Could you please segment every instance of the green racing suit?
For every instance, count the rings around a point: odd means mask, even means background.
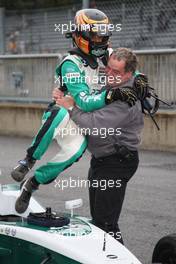
[[[69,113],[65,108],[54,105],[53,107],[49,107],[44,113],[42,119],[42,124],[37,135],[36,136],[27,151],[28,156],[39,161],[48,148],[53,139],[56,139],[59,147],[58,153],[48,162],[35,170],[34,175],[37,181],[43,184],[51,182],[64,170],[80,158],[84,152],[87,146],[87,142],[86,138],[83,134],[78,132],[76,124],[69,118]],[[64,83],[67,89],[66,93],[70,94],[74,99],[77,106],[84,111],[87,112],[93,111],[101,108],[105,106],[105,95],[106,91],[102,92],[99,92],[101,86],[98,82],[99,76],[99,67],[93,69],[83,61],[81,57],[77,55],[68,55],[56,69],[56,78],[60,78],[59,73],[61,73],[62,79],[62,83]],[[100,60],[99,65],[100,67],[101,62]]]

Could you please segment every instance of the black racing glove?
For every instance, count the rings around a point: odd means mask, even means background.
[[[137,96],[139,100],[143,100],[147,97],[150,97],[150,90],[153,89],[149,86],[148,81],[148,80],[147,76],[141,73],[139,74],[135,77],[133,87],[137,94]]]
[[[106,104],[109,104],[115,101],[120,100],[129,104],[129,106],[131,106],[135,105],[136,101],[138,100],[137,95],[134,89],[130,87],[124,87],[120,88],[112,88],[106,92],[106,96],[105,101]]]

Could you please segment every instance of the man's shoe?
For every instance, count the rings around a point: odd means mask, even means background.
[[[23,184],[22,183],[21,193],[17,200],[16,201],[15,206],[15,210],[20,214],[24,213],[27,209],[30,201],[31,195],[32,197],[32,192],[38,189],[38,187],[34,185],[34,182],[33,184],[32,179],[33,177],[28,178],[30,179],[25,180]]]
[[[36,161],[35,159],[30,159],[28,157],[24,158],[25,159],[18,161],[19,165],[18,165],[12,170],[11,175],[11,176],[15,181],[20,182],[24,179],[25,176],[34,165]]]

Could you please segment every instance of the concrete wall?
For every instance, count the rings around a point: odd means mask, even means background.
[[[7,103],[1,103],[0,106],[0,134],[3,135],[7,135],[24,136],[31,137],[35,135],[40,127],[42,114],[44,110],[46,107],[46,105],[38,104],[29,104]]]
[[[160,127],[160,131],[157,130],[153,122],[152,122],[150,117],[145,117],[145,123],[142,138],[142,148],[145,149],[159,150],[166,151],[171,151],[176,152],[176,110],[174,111],[161,110],[156,114],[155,119]]]
[[[47,105],[41,104],[34,104],[0,103],[0,135],[12,135],[33,137],[39,129],[41,122],[41,117],[43,112]],[[156,116],[156,120],[158,123],[161,129],[159,132],[149,117],[145,117],[145,125],[142,138],[142,148],[145,149],[161,150],[166,151],[176,151],[176,111],[167,111],[163,111],[159,111]]]

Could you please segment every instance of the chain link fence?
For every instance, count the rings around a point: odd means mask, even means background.
[[[112,47],[117,47],[122,46],[140,50],[147,49],[176,48],[176,0],[117,0],[115,1],[106,1],[102,2],[98,1],[91,5],[91,7],[99,9],[103,11],[110,17],[111,21],[114,26],[121,24],[121,31],[114,30],[112,37]],[[70,29],[70,21],[71,23],[77,10],[81,9],[81,4],[73,4],[75,5],[51,9],[38,9],[27,11],[5,11],[5,21],[4,25],[5,29],[5,41],[6,53],[16,54],[21,53],[63,52],[67,50],[71,47],[71,40],[65,39],[64,34],[67,28]],[[60,25],[65,30],[63,32],[56,30],[56,25]]]
[[[172,0],[149,0],[145,1],[141,0],[127,0],[125,1],[121,0],[116,1],[108,1],[108,3],[100,3],[97,6],[109,16],[114,24],[122,23],[122,30],[119,32],[114,32],[112,39],[112,46],[116,47],[120,46],[129,47],[136,50],[137,49],[141,50],[145,49],[176,48],[176,1]]]

